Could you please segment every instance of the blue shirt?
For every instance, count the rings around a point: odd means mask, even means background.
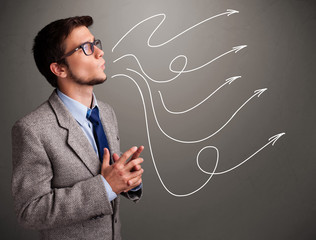
[[[92,110],[79,102],[71,98],[64,94],[59,90],[57,88],[57,93],[60,98],[69,111],[76,120],[88,139],[97,155],[98,155],[98,151],[96,143],[94,138],[93,131],[93,126],[91,122],[86,118],[87,114],[88,111]],[[117,196],[118,195],[114,192],[109,184],[102,175],[101,175],[107,194],[109,201],[110,201],[114,200]],[[98,106],[97,101],[94,94],[93,93],[92,109],[96,106]]]

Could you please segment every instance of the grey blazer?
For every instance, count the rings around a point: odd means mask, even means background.
[[[96,240],[121,239],[120,230],[119,207],[120,197],[109,203],[100,173],[101,164],[89,141],[80,127],[54,91],[47,102],[45,102],[34,111],[15,123],[12,129],[12,155],[13,159],[12,192],[18,221],[25,227],[39,230],[41,239],[91,239]],[[107,136],[111,153],[120,153],[119,135],[116,117],[112,108],[107,104],[97,101],[100,108],[100,117]],[[141,198],[142,190],[135,192],[129,192],[123,195],[135,202]]]

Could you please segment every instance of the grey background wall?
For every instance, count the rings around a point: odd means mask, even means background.
[[[42,27],[56,19],[77,15],[92,15],[95,21],[91,31],[102,40],[106,62],[107,83],[94,88],[98,98],[111,104],[117,112],[123,151],[133,145],[144,145],[144,186],[145,194],[141,202],[135,205],[127,201],[122,201],[123,238],[130,239],[316,239],[315,142],[315,82],[316,2],[312,0],[194,0],[173,0],[59,1],[1,1],[0,32],[1,76],[1,160],[0,164],[1,210],[0,223],[1,239],[37,239],[37,233],[23,229],[16,223],[10,190],[11,170],[10,130],[14,122],[35,108],[47,98],[53,90],[36,69],[31,52],[33,38]],[[248,46],[236,53],[231,53],[196,71],[182,74],[170,83],[156,83],[148,80],[158,121],[165,133],[177,139],[188,140],[202,139],[217,131],[257,89],[268,88],[261,96],[252,98],[218,134],[204,141],[192,144],[178,143],[165,136],[157,126],[151,105],[149,92],[144,80],[137,74],[125,69],[129,68],[140,72],[140,68],[135,59],[127,57],[116,62],[112,62],[125,54],[136,54],[145,72],[153,78],[163,80],[173,78],[176,74],[169,71],[169,64],[177,55],[187,55],[187,69],[195,68],[241,44]],[[212,175],[201,172],[196,164],[196,155],[204,146],[213,146],[218,149],[220,158],[215,172],[221,172],[236,166],[268,143],[269,137],[285,132],[274,145],[270,144],[244,164],[229,173],[213,176],[201,190],[187,197],[176,197],[167,192],[158,177],[150,150],[151,149],[161,178],[167,189],[176,194],[187,194],[201,187]],[[154,18],[137,27],[112,52],[112,48],[125,33],[142,20],[160,13],[166,13],[166,20],[152,37],[152,44],[163,43],[191,26],[228,9],[236,9],[239,13],[213,19],[195,28],[160,48],[149,48],[146,43],[149,36],[161,21],[161,17]],[[168,113],[163,107],[158,91],[162,94],[167,108],[174,111],[183,111],[200,102],[232,76],[242,76],[231,84],[224,87],[198,107],[187,113],[176,115]],[[211,173],[216,165],[216,152],[212,147],[201,152],[200,166]],[[146,120],[141,96],[136,84],[127,77],[111,77],[122,73],[134,79],[139,86],[145,100],[149,133],[146,129]],[[179,58],[173,65],[173,69],[181,69],[185,59]],[[147,139],[150,133],[151,146]]]

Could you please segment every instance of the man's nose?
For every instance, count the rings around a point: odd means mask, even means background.
[[[94,46],[95,50],[96,57],[98,58],[103,57],[104,54],[103,50],[100,49],[96,46]]]

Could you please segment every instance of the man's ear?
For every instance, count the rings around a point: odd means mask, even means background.
[[[66,66],[61,64],[59,64],[55,62],[50,64],[50,69],[56,76],[60,78],[64,78],[68,76],[67,75]]]

